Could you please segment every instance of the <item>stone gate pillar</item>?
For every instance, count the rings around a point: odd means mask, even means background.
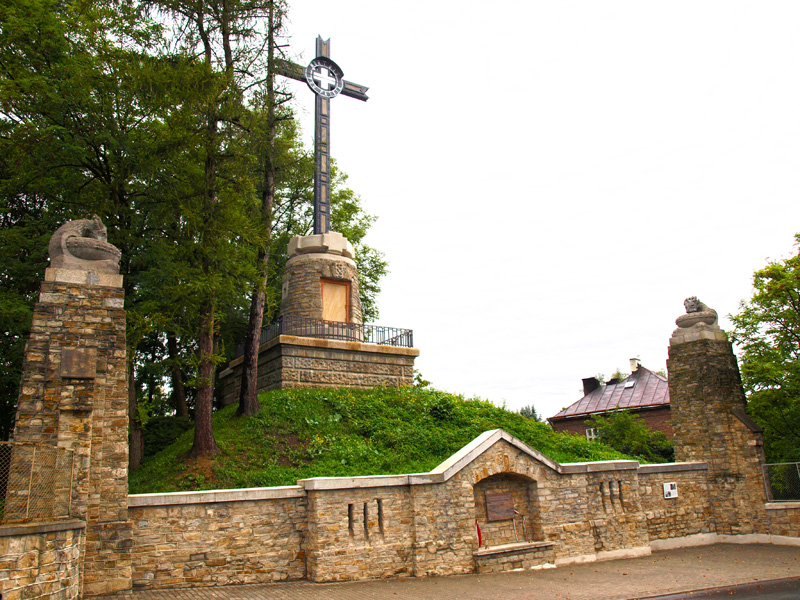
[[[765,494],[762,469],[764,461],[761,429],[745,413],[746,402],[736,359],[726,334],[717,324],[717,313],[692,296],[685,301],[687,312],[676,320],[677,327],[670,340],[668,366],[670,399],[676,461],[704,461],[709,464],[711,479],[710,495],[717,534],[745,534],[765,532]]]
[[[128,424],[126,322],[122,276],[118,274],[119,250],[106,242],[105,226],[96,219],[67,222],[53,235],[50,245],[51,266],[46,271],[38,302],[35,306],[30,337],[27,344],[14,432],[14,441],[56,445],[74,450],[75,456],[70,515],[86,522],[85,546],[82,550],[83,595],[89,596],[120,591],[131,588],[130,548],[132,539],[127,506]]]

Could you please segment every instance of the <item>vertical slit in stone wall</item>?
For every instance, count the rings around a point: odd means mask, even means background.
[[[618,497],[620,506],[624,511],[624,502],[622,488],[622,480],[618,480],[617,482],[618,490]]]
[[[382,536],[384,533],[384,522],[383,503],[383,499],[376,499],[377,504],[378,518],[379,532]]]
[[[605,496],[605,492],[604,485],[605,487],[605,482],[601,481],[599,484],[599,494],[601,498],[603,509],[605,511],[607,511],[606,501]]]
[[[348,524],[350,538],[354,536],[354,504],[348,504]]]
[[[368,524],[369,526],[368,518],[369,520],[368,507],[368,503],[364,501],[363,506],[363,513],[364,533],[365,539],[369,541],[369,529]]]

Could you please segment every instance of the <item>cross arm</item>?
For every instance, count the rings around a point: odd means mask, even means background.
[[[301,82],[306,82],[305,73],[305,67],[289,61],[281,59],[276,59],[275,64],[276,73]],[[368,97],[366,93],[369,88],[365,86],[344,80],[341,94],[350,97],[363,101],[367,101]]]

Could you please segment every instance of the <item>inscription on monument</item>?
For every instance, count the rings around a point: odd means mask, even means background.
[[[490,522],[514,519],[515,514],[512,495],[510,492],[502,492],[500,493],[485,493],[486,500],[487,520]]]
[[[62,348],[62,354],[60,374],[62,378],[81,379],[94,379],[96,376],[97,352],[97,348],[81,347],[73,347],[71,348]]]

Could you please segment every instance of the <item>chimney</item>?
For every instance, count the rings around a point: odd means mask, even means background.
[[[641,362],[639,358],[631,358],[629,359],[630,363],[630,367],[631,371],[632,374],[639,370],[640,365],[641,367]]]
[[[588,395],[595,390],[601,386],[600,381],[595,377],[586,378],[582,379],[584,395]]]

